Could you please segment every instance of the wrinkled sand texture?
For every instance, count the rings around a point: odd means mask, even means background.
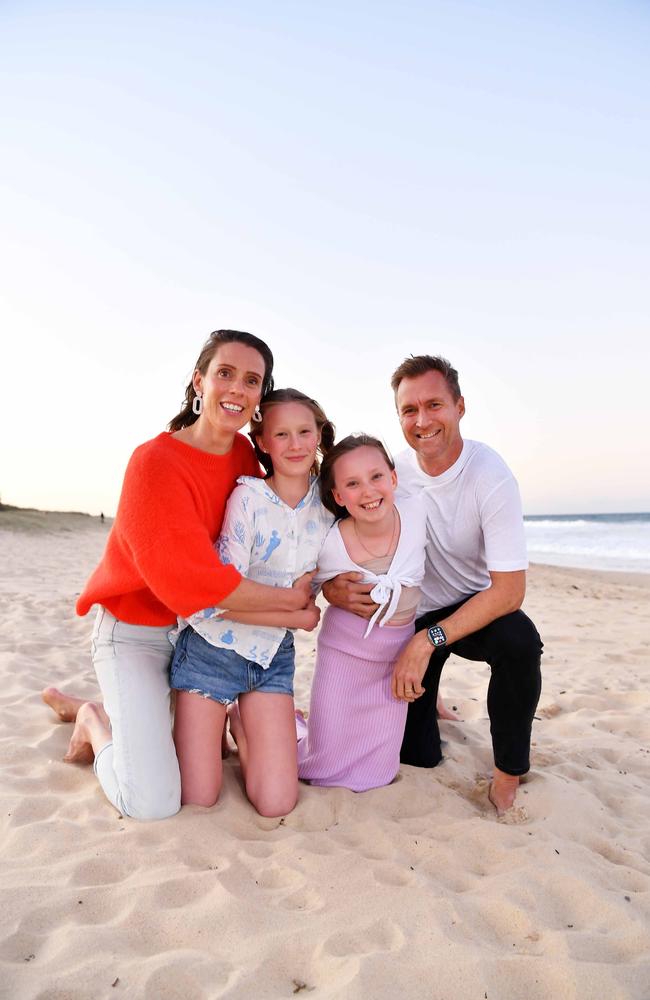
[[[650,695],[648,691],[650,640],[649,578],[534,566],[526,606],[546,641],[544,690],[534,731],[533,769],[517,800],[528,821],[497,824],[486,797],[491,755],[485,700],[488,667],[453,659],[444,672],[444,692],[465,721],[441,724],[447,761],[432,772],[405,767],[393,786],[363,794],[302,786],[298,808],[283,821],[260,819],[243,798],[236,759],[227,761],[223,799],[213,811],[193,807],[162,823],[142,824],[122,819],[107,805],[89,769],[62,764],[70,730],[40,703],[38,691],[49,682],[93,698],[97,691],[87,650],[92,618],[74,618],[73,599],[100,553],[109,526],[77,515],[0,515],[0,614],[3,905],[0,911],[0,995],[21,1000],[85,1000],[91,998],[276,998],[285,997],[462,1000],[650,999]],[[307,707],[314,636],[300,634],[297,703]]]

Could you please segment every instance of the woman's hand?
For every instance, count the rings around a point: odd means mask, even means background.
[[[379,606],[368,596],[375,585],[357,582],[363,579],[362,574],[356,572],[348,572],[337,576],[323,584],[323,593],[329,603],[335,606],[369,620]]]

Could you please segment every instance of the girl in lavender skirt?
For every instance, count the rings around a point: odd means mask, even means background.
[[[331,605],[325,610],[320,631],[308,722],[297,716],[299,777],[315,785],[347,787],[355,792],[389,784],[398,774],[400,750],[409,705],[392,697],[391,680],[395,660],[414,632],[414,622],[424,570],[426,519],[420,497],[394,501],[397,480],[394,464],[380,441],[367,435],[351,435],[334,446],[323,459],[319,486],[323,503],[338,519],[326,537],[318,559],[317,584],[352,570],[363,574],[363,582],[375,584],[370,596],[380,606],[369,621]]]

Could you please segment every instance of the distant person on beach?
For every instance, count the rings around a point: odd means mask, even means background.
[[[241,612],[210,606],[191,615],[178,638],[171,668],[171,687],[176,690],[174,736],[180,766],[182,802],[211,806],[217,801],[222,782],[221,738],[228,709],[248,798],[262,816],[282,816],[294,809],[298,794],[295,720],[293,694],[295,655],[293,629],[314,630],[321,615],[313,599],[305,610],[283,611],[275,599],[279,588],[290,587],[296,578],[314,571],[323,541],[333,523],[333,515],[321,504],[316,477],[319,468],[317,453],[325,454],[334,442],[334,428],[317,402],[295,389],[281,389],[265,395],[260,404],[261,418],[250,430],[258,457],[268,473],[265,479],[243,475],[229,499],[217,547],[222,563],[235,567],[247,579],[276,588],[266,610]]]
[[[68,697],[51,688],[42,695],[61,718],[76,721],[66,760],[94,762],[95,772],[109,801],[125,815],[144,820],[159,819],[177,813],[181,802],[180,773],[171,730],[169,668],[173,650],[168,633],[179,615],[187,618],[204,607],[218,606],[233,611],[262,611],[271,606],[279,612],[298,612],[311,606],[311,575],[305,575],[291,587],[273,587],[243,578],[233,565],[224,565],[214,548],[228,498],[240,474],[258,476],[260,469],[251,443],[238,432],[258,414],[261,396],[273,388],[273,355],[265,343],[251,334],[228,330],[213,332],[201,351],[186,391],[184,405],[166,431],[136,449],[128,464],[118,509],[101,561],[77,601],[77,612],[84,616],[94,603],[99,606],[92,638],[92,657],[103,698],[103,706]]]
[[[399,420],[409,448],[396,458],[400,496],[422,496],[427,507],[428,524],[425,573],[415,635],[398,658],[392,681],[394,696],[410,703],[400,760],[418,767],[433,767],[442,760],[436,705],[441,670],[450,654],[490,664],[491,676],[487,697],[495,764],[489,797],[499,816],[514,804],[519,778],[528,771],[532,723],[541,688],[540,664],[542,644],[535,626],[520,609],[525,592],[526,549],[521,505],[516,480],[500,456],[482,443],[461,439],[460,422],[466,410],[456,371],[444,358],[425,355],[407,358],[395,371],[391,380]],[[369,620],[378,608],[370,595],[372,585],[361,583],[357,574],[346,573],[325,584],[323,590],[329,602]]]
[[[426,511],[420,496],[394,501],[397,478],[393,462],[380,441],[363,433],[344,438],[329,451],[322,464],[320,488],[322,501],[338,519],[325,540],[318,559],[317,584],[349,571],[357,572],[372,590],[372,598],[378,602],[370,622],[334,605],[326,609],[318,639],[308,721],[298,717],[298,769],[299,777],[316,785],[345,787],[358,792],[389,784],[397,776],[408,704],[393,697],[391,683],[394,665],[401,651],[412,637],[425,561]]]

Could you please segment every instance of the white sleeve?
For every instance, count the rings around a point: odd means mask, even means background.
[[[498,484],[480,504],[481,524],[484,538],[486,562],[488,571],[501,572],[509,572],[528,569],[528,562],[522,508],[517,482],[510,474]]]
[[[342,573],[354,571],[359,571],[359,567],[350,560],[341,543],[338,529],[335,522],[331,527],[324,540],[318,556],[318,561],[316,573],[312,581],[312,587],[316,594],[321,590],[322,584]]]
[[[232,564],[244,577],[248,571],[254,536],[254,526],[249,512],[252,498],[244,485],[236,486],[228,501],[220,534],[215,546],[220,559],[224,565]],[[211,618],[220,618],[223,608],[213,607],[201,610],[187,620],[204,621]]]

